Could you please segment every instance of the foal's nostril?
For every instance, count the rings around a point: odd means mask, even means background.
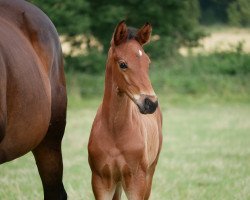
[[[153,102],[153,100],[152,102],[149,98],[145,98],[144,102],[144,106],[145,110],[149,113],[153,113],[156,109],[158,105],[158,101]]]
[[[135,100],[137,107],[138,105],[139,111],[143,114],[150,114],[154,113],[157,107],[158,107],[158,103],[157,96],[155,95],[150,95],[140,94],[140,97],[136,100]]]
[[[150,99],[146,98],[145,99],[145,108],[148,109],[153,105],[153,103]]]

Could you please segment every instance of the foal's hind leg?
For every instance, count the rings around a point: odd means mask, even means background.
[[[44,200],[67,200],[67,195],[62,182],[63,166],[61,148],[61,142],[64,131],[65,121],[57,124],[52,125],[49,129],[46,136],[39,146],[32,151],[35,157],[39,173],[43,184],[44,194]]]

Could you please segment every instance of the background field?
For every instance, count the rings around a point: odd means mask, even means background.
[[[250,141],[250,125],[249,121],[250,117],[250,106],[246,104],[214,104],[198,105],[194,104],[184,105],[172,105],[167,102],[161,101],[164,120],[163,132],[164,136],[162,151],[154,179],[151,199],[158,200],[172,199],[173,200],[185,199],[192,200],[223,200],[248,200],[250,197],[250,161],[249,163],[250,151],[249,147]],[[92,193],[90,185],[90,171],[87,160],[87,143],[92,121],[94,116],[99,99],[95,99],[88,107],[89,102],[85,102],[86,106],[79,108],[71,108],[68,112],[68,122],[63,144],[64,162],[64,182],[70,199],[79,200],[87,200],[94,199]],[[0,193],[0,199],[16,200],[37,199],[41,199],[42,193],[42,188],[33,157],[29,154],[19,159],[1,166]]]

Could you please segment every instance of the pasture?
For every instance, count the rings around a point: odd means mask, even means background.
[[[177,103],[179,104],[168,103],[165,99],[160,97],[160,103],[162,108],[164,120],[163,135],[164,135],[163,146],[158,165],[155,173],[151,197],[150,199],[159,200],[171,199],[176,200],[229,200],[234,199],[245,200],[250,199],[250,121],[250,105],[245,103]],[[94,199],[91,188],[90,177],[91,173],[88,165],[87,152],[87,144],[91,126],[100,99],[95,98],[86,100],[79,106],[69,106],[67,121],[67,126],[63,143],[64,169],[64,183],[70,199],[79,200],[89,200]],[[11,200],[42,199],[42,187],[33,156],[30,153],[25,156],[1,166],[0,177],[0,199]]]

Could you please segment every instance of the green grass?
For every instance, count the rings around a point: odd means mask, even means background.
[[[163,112],[164,122],[163,131],[164,135],[162,151],[154,178],[151,199],[158,200],[172,199],[173,200],[232,200],[236,199],[241,200],[245,200],[250,199],[250,120],[250,104],[230,104],[220,103],[198,104],[194,103],[178,104],[170,104],[163,99],[160,101]],[[100,99],[94,99],[93,101],[89,99],[85,101],[82,107],[70,105],[65,136],[63,142],[64,168],[64,183],[70,199],[79,200],[89,200],[94,199],[92,194],[90,180],[90,171],[87,160],[87,146],[88,138],[92,122]],[[27,155],[11,162],[1,166],[0,175],[0,199],[11,200],[42,199],[42,188],[35,164],[34,160],[31,154]]]

